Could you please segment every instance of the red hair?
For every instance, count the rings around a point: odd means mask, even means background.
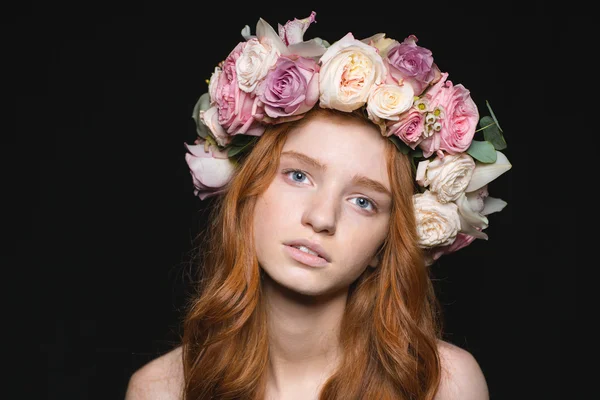
[[[252,220],[256,199],[265,192],[275,175],[279,158],[288,133],[316,116],[333,114],[346,118],[350,116],[371,125],[361,112],[349,113],[315,107],[303,119],[270,127],[240,163],[225,194],[216,200],[198,254],[200,258],[200,276],[185,315],[182,340],[185,388],[184,392],[186,400],[231,399],[257,400],[264,398],[265,376],[268,359],[267,327],[261,281],[261,271],[255,254],[252,231]],[[386,140],[387,167],[393,196],[388,236],[380,249],[380,262],[376,269],[367,268],[349,289],[347,305],[342,321],[340,341],[344,353],[338,369],[325,383],[320,394],[320,400],[349,399],[433,399],[438,387],[441,373],[437,341],[441,336],[439,307],[421,251],[418,246],[412,196],[415,190],[412,166],[408,157],[397,150],[391,141]]]

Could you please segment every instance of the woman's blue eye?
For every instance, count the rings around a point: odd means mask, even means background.
[[[357,202],[356,204],[361,208],[366,209],[368,209],[362,206],[364,205],[370,205],[372,209],[375,209],[375,205],[369,200],[367,198],[361,197],[357,197]]]
[[[293,173],[293,177],[292,179],[297,182],[300,182],[304,179],[302,178],[306,178],[305,174],[302,171],[295,170],[287,172],[289,174],[290,172]],[[295,180],[295,178],[299,178],[299,180]]]
[[[377,211],[377,208],[374,202],[365,197],[356,197],[352,200],[357,200],[356,204],[362,209],[370,211]],[[301,170],[286,170],[282,172],[289,177],[290,174],[292,174],[292,178],[291,178],[293,182],[301,183],[307,178],[307,174]]]

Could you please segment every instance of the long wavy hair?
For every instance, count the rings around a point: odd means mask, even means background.
[[[371,124],[362,112],[349,113],[315,107],[303,119],[270,127],[240,162],[225,194],[215,200],[200,244],[197,249],[199,273],[183,319],[182,350],[185,400],[232,399],[256,400],[264,398],[269,351],[264,296],[261,285],[261,272],[253,244],[252,219],[256,201],[274,179],[280,155],[288,133],[311,120],[315,115],[332,114],[353,118]],[[439,385],[441,370],[437,342],[442,332],[439,303],[435,295],[429,272],[417,243],[416,228],[412,199],[415,189],[414,170],[408,157],[397,150],[391,141],[386,140],[387,165],[393,200],[388,234],[379,252],[380,264],[375,268],[367,268],[349,288],[348,299],[342,322],[340,341],[343,355],[338,368],[322,387],[319,400],[350,399],[433,399]]]

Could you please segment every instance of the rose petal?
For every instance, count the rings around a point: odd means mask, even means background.
[[[218,106],[213,106],[203,112],[200,116],[200,122],[208,128],[209,133],[215,140],[219,145],[223,147],[230,143],[232,139],[230,135],[227,134],[227,132],[219,123]]]
[[[184,156],[194,177],[203,185],[210,188],[220,188],[228,183],[234,171],[234,164],[228,159],[220,159],[201,157],[195,157],[189,153]]]
[[[361,41],[367,44],[371,45],[371,42],[375,42],[381,39],[384,39],[386,35],[385,33],[377,33],[373,35],[372,36],[361,39]]]
[[[416,173],[416,180],[419,184],[420,186],[424,187],[428,186],[430,182],[427,179],[426,175],[427,169],[427,167],[430,162],[430,160],[424,160],[419,162]]]

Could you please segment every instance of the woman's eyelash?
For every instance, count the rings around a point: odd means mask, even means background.
[[[373,211],[377,211],[378,209],[374,201],[370,200],[369,198],[362,196],[358,197],[355,197],[355,199],[363,199],[369,202],[371,205],[373,209]],[[361,207],[359,206],[359,208],[363,208]]]
[[[281,172],[286,176],[293,172],[294,173],[300,173],[304,175],[306,178],[308,174],[304,171],[299,169],[286,169]],[[370,203],[372,207],[375,213],[378,209],[377,205],[374,201],[367,197],[363,196],[358,196],[360,197],[356,197],[356,199],[364,199]],[[359,206],[359,208],[366,210],[366,209]]]
[[[292,172],[296,173],[300,173],[304,174],[305,178],[308,174],[305,171],[297,169],[287,169],[283,171],[284,176],[285,175],[289,175]]]

